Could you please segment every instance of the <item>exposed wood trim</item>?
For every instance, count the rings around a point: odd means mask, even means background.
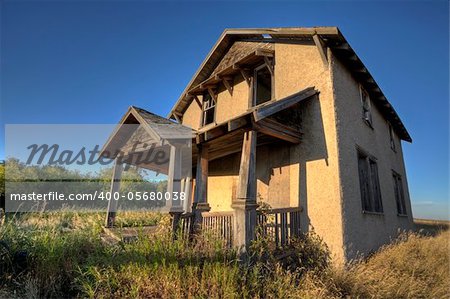
[[[249,125],[251,124],[251,121],[249,117],[242,117],[234,119],[228,121],[228,131],[232,131]]]
[[[203,133],[204,135],[204,141],[210,141],[210,140],[226,134],[228,132],[227,127],[222,125],[223,126],[218,126],[214,128]]]
[[[174,112],[173,115],[175,119],[178,123],[181,123],[181,119],[179,115],[178,114]]]
[[[293,105],[314,95],[318,93],[314,88],[315,87],[310,87],[299,92],[284,98],[277,101],[271,101],[271,103],[265,103],[258,107],[253,111],[253,116],[256,122],[257,122],[275,113],[285,109]]]
[[[239,70],[243,78],[244,78],[248,85],[249,87],[251,84],[251,77],[247,72],[247,71],[241,68],[239,68]]]
[[[342,43],[342,44],[334,46],[333,45],[333,49],[341,50],[350,51],[351,49],[350,45],[347,43]]]
[[[194,94],[195,95],[192,95],[194,99],[198,105],[200,109],[203,109],[201,102],[198,97],[198,96]]]
[[[264,59],[265,63],[267,66],[272,77],[273,79],[274,75],[274,71],[273,62],[271,62],[267,56],[264,56]]]
[[[195,186],[194,207],[195,210],[195,205],[202,203],[207,203],[207,196],[208,174],[209,152],[209,144],[202,144],[198,145],[197,144],[198,150],[197,164],[196,171],[196,182]]]
[[[243,200],[256,203],[256,154],[257,132],[252,130],[244,133],[242,148],[241,163],[240,161],[239,179],[237,191],[237,199]]]
[[[265,123],[263,121],[258,123],[254,123],[253,128],[257,131],[262,133],[276,138],[279,139],[287,141],[291,143],[297,144],[301,142],[300,136],[297,136],[297,137],[287,133],[287,132],[277,129],[279,128],[270,127]]]
[[[105,227],[109,228],[113,227],[115,223],[115,219],[117,211],[118,205],[118,200],[115,200],[113,194],[114,194],[120,190],[120,182],[123,170],[123,164],[121,163],[116,159],[114,165],[112,177],[110,190],[111,194],[111,198],[108,202],[107,214],[105,223]]]
[[[323,42],[320,37],[316,34],[314,34],[313,37],[314,42],[318,50],[322,60],[325,67],[326,68],[328,68],[328,61],[326,52],[326,48]]]
[[[225,78],[222,78],[222,81],[224,85],[228,91],[231,96],[233,95],[233,86],[234,85],[230,84],[229,79]]]
[[[213,100],[216,101],[216,95],[214,91],[211,87],[209,87],[207,88],[208,92]]]

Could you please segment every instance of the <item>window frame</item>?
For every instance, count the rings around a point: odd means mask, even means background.
[[[252,99],[252,107],[256,106],[257,98],[257,83],[258,85],[257,78],[257,72],[265,68],[267,68],[269,72],[270,74],[271,72],[271,96],[269,101],[270,101],[274,100],[274,76],[270,70],[271,66],[264,62],[253,69],[253,74]],[[268,101],[264,102],[264,103],[268,102]]]
[[[363,121],[371,128],[373,129],[373,123],[371,101],[369,93],[365,90],[363,86],[361,84],[359,85],[360,95],[361,107],[362,117]]]
[[[393,126],[389,123],[388,122],[388,126],[390,141],[390,148],[395,152],[396,152],[395,135],[395,131],[394,133]]]
[[[202,98],[202,109],[201,126],[199,127],[204,127],[215,123],[216,117],[216,109],[217,103],[216,94],[213,98],[208,91],[207,91],[203,93]],[[208,112],[213,109],[213,118],[211,122],[207,123],[205,123],[207,111]],[[205,102],[206,97],[210,98],[206,101]],[[209,103],[209,107],[206,107],[208,104]]]
[[[357,147],[358,169],[358,173],[360,189],[361,202],[362,212],[366,214],[373,214],[384,215],[384,209],[382,199],[382,194],[380,184],[378,166],[376,158],[365,151]],[[363,161],[365,169],[361,169],[361,161]],[[364,175],[365,171],[365,177],[362,177],[362,173]],[[367,182],[362,181],[367,178]]]
[[[405,196],[403,182],[402,176],[397,172],[394,170],[392,170],[392,177],[393,181],[394,193],[396,203],[397,211],[397,216],[408,216],[408,212],[407,210]]]

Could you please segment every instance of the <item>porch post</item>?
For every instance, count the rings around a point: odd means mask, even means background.
[[[198,229],[202,222],[202,212],[210,211],[210,207],[207,201],[207,189],[208,177],[209,149],[209,145],[205,144],[197,144],[198,150],[198,155],[196,171],[196,175],[195,190],[194,201],[192,206],[192,210],[194,214],[194,225],[195,229]]]
[[[181,156],[181,149],[179,145],[171,145],[170,150],[170,156],[168,174],[168,182],[167,191],[170,197],[170,208],[169,212],[173,218],[172,224],[173,232],[176,233],[181,215],[183,211],[182,201],[180,200],[181,186],[181,169],[182,165]]]
[[[251,130],[244,133],[239,174],[239,179],[236,199],[233,201],[232,206],[234,209],[234,245],[245,251],[247,247],[255,237],[256,215],[257,202],[256,201],[256,153],[257,131]]]
[[[114,226],[117,210],[118,204],[118,200],[116,200],[114,194],[120,190],[120,182],[123,170],[123,164],[117,159],[116,158],[114,165],[110,189],[111,197],[108,203],[107,214],[105,223],[105,227],[110,228]]]

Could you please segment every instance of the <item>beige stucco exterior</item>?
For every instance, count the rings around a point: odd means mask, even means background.
[[[402,145],[398,137],[394,132],[395,151],[391,149],[388,123],[373,103],[371,111],[373,129],[364,122],[361,117],[361,103],[359,85],[349,72],[340,61],[332,56],[331,63],[332,76],[336,110],[338,138],[338,146],[340,170],[340,182],[343,206],[344,245],[347,259],[355,258],[358,253],[365,253],[373,251],[383,244],[388,242],[397,235],[399,230],[407,230],[413,228],[413,221],[402,149]],[[362,213],[357,158],[357,151],[358,147],[377,159],[378,170],[383,208],[384,211],[382,215]],[[392,175],[392,170],[401,175],[407,211],[407,217],[397,215],[396,203]]]
[[[388,123],[376,109],[372,109],[374,129],[369,128],[362,120],[358,83],[338,60],[328,51],[328,67],[324,65],[316,45],[311,42],[302,44],[275,43],[274,77],[275,99],[280,99],[313,85],[320,93],[318,98],[307,100],[301,104],[302,121],[301,125],[303,134],[301,143],[297,145],[266,145],[257,148],[256,169],[258,199],[269,203],[273,208],[302,206],[301,224],[304,231],[313,230],[327,243],[335,259],[341,261],[355,257],[357,252],[368,253],[387,241],[396,233],[398,228],[411,228],[412,217],[400,140],[396,137],[397,153],[390,149]],[[239,153],[209,162],[208,193],[208,201],[212,211],[231,211],[232,198],[236,195],[240,157]],[[362,213],[358,176],[356,146],[360,146],[378,159],[378,163],[384,211],[384,215],[368,215]],[[235,76],[232,96],[226,89],[219,90],[216,109],[216,123],[220,123],[245,112],[248,108],[249,87],[242,77]],[[391,174],[391,168],[402,175],[409,217],[397,217]],[[200,129],[201,110],[197,103],[193,100],[182,117],[182,123],[195,129]]]

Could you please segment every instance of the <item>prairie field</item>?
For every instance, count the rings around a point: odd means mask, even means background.
[[[140,227],[158,224],[156,231],[150,236],[140,232],[137,239],[129,243],[110,241],[102,231],[104,213],[77,213],[68,211],[63,213],[27,214],[9,217],[0,227],[0,298],[449,298],[450,278],[449,272],[450,232],[445,230],[435,231],[431,234],[419,233],[406,233],[365,260],[354,261],[344,267],[333,265],[328,250],[319,237],[311,233],[293,241],[288,250],[296,253],[288,258],[279,259],[280,252],[263,239],[256,241],[243,261],[235,251],[225,249],[221,241],[211,236],[199,236],[194,240],[188,241],[181,239],[173,241],[170,231],[170,219],[164,215],[134,212],[120,213],[117,222],[121,227],[131,226]]]

